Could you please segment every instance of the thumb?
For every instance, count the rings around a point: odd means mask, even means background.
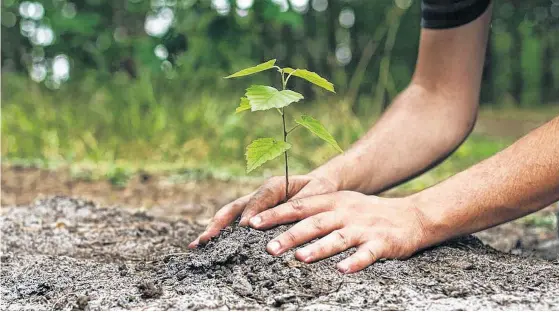
[[[270,179],[259,188],[249,200],[244,211],[241,216],[241,220],[239,225],[244,226],[248,225],[248,222],[250,218],[263,211],[273,207],[281,203],[285,197],[285,177],[274,177]],[[309,178],[305,176],[294,176],[289,178],[289,194],[296,193],[304,187],[309,182]]]

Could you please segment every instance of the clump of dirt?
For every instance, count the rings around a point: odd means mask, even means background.
[[[158,285],[157,285],[153,283],[155,282],[147,280],[149,281],[144,281],[138,285],[137,284],[138,289],[140,292],[143,299],[157,298],[161,297],[161,296],[163,292],[162,288]]]
[[[335,263],[351,254],[351,250],[317,263],[305,264],[294,259],[293,252],[275,258],[265,251],[265,243],[289,227],[283,226],[264,232],[234,225],[222,231],[221,235],[202,248],[194,251],[187,250],[186,246],[203,227],[197,224],[181,221],[167,221],[129,210],[98,207],[92,202],[62,197],[55,197],[26,206],[3,209],[1,219],[2,243],[1,294],[0,310],[43,309],[193,309],[443,309],[559,309],[559,260],[547,261],[542,259],[505,254],[487,247],[471,236],[453,241],[425,251],[405,261],[392,260],[379,262],[359,273],[344,276],[336,270]]]

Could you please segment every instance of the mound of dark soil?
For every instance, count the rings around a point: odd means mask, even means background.
[[[393,260],[380,262],[356,274],[342,275],[335,268],[335,263],[348,255],[350,251],[320,262],[308,265],[295,260],[291,251],[280,257],[270,256],[264,249],[267,242],[288,227],[284,226],[265,232],[233,226],[223,231],[220,237],[199,250],[189,251],[186,246],[202,228],[198,225],[182,221],[167,221],[129,210],[97,207],[93,203],[69,198],[55,197],[27,207],[3,208],[1,220],[2,241],[1,294],[0,310],[39,309],[272,309],[555,309],[559,309],[559,262],[505,254],[484,246],[480,241],[472,237],[463,238],[423,252],[406,261]]]

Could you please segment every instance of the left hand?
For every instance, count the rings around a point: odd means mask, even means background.
[[[322,237],[321,239],[296,251],[295,256],[298,260],[308,263],[332,256],[352,247],[357,247],[357,252],[337,264],[338,270],[344,273],[352,273],[363,269],[380,259],[386,258],[393,259],[407,258],[423,247],[424,231],[421,212],[406,198],[384,198],[348,191],[342,191],[328,194],[308,197],[291,201],[260,213],[250,219],[249,225],[257,229],[265,229],[281,224],[302,220],[267,244],[267,251],[273,255],[279,255],[290,249],[317,238]]]

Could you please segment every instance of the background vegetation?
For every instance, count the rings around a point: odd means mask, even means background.
[[[290,0],[211,0],[52,0],[30,1],[2,0],[2,159],[6,162],[25,162],[86,164],[122,174],[121,168],[202,168],[242,176],[244,147],[253,139],[279,129],[276,119],[258,113],[242,117],[232,114],[242,93],[243,81],[226,81],[221,78],[238,69],[276,58],[280,66],[309,68],[336,84],[337,94],[333,96],[294,79],[293,88],[311,100],[292,108],[318,116],[345,148],[358,138],[407,84],[413,71],[417,51],[420,17],[420,1],[416,0]],[[493,109],[519,108],[555,112],[559,95],[559,2],[555,0],[496,0],[483,83],[482,106]],[[446,162],[433,173],[415,182],[414,187],[423,187],[493,154],[511,142],[508,138],[498,139],[474,135]],[[336,153],[310,135],[297,137],[294,144],[312,147],[292,149],[306,154],[294,154],[292,164],[294,172],[303,172],[323,162]],[[256,75],[257,83],[279,85],[274,72]]]

